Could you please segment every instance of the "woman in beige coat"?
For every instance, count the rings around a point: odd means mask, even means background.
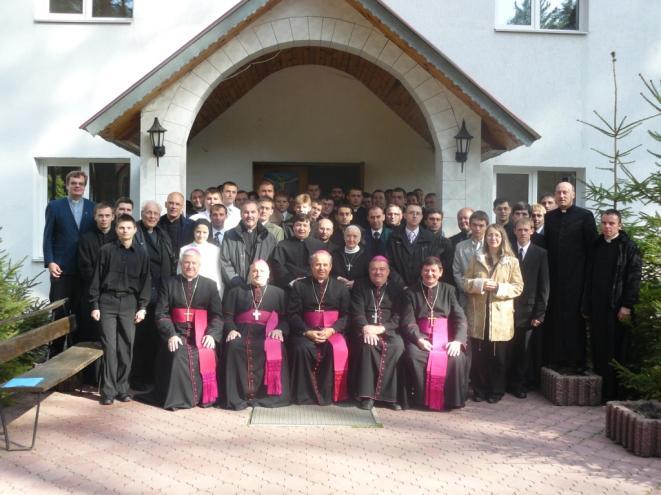
[[[468,333],[472,355],[472,363],[470,376],[476,402],[486,400],[490,403],[497,403],[505,393],[507,374],[507,364],[506,359],[508,343],[514,335],[514,298],[520,295],[523,289],[523,283],[518,260],[513,254],[505,231],[501,226],[494,224],[488,227],[485,236],[485,240],[482,250],[471,259],[464,278],[465,290],[468,295],[467,311]]]

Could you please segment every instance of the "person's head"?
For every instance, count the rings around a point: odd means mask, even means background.
[[[247,198],[250,200],[256,201],[260,199],[258,194],[256,191],[252,190],[247,193]]]
[[[479,210],[472,213],[469,219],[469,225],[471,233],[471,238],[475,241],[482,241],[484,237],[489,220],[487,213],[483,211]]]
[[[544,193],[544,194],[540,196],[538,203],[542,205],[543,205],[547,212],[557,208],[557,205],[555,199],[554,194],[548,193]]]
[[[321,193],[321,189],[320,184],[316,183],[308,183],[307,190],[307,194],[310,196],[312,200],[318,200],[320,197]]]
[[[470,208],[465,207],[460,209],[457,213],[457,225],[460,231],[465,233],[470,231],[470,218],[473,212],[474,211]]]
[[[422,220],[422,207],[417,204],[409,204],[406,208],[404,215],[406,222],[406,228],[410,230],[415,230],[420,224]]]
[[[65,178],[65,185],[68,195],[71,199],[78,200],[83,197],[84,192],[87,184],[88,179],[86,173],[80,170],[75,170],[68,173]]]
[[[509,256],[514,256],[508,239],[508,235],[502,225],[498,224],[492,224],[487,227],[485,235],[485,241],[483,247],[484,252],[489,255],[494,256],[499,259],[506,255]]]
[[[122,215],[117,218],[115,229],[115,231],[120,242],[125,243],[130,242],[133,238],[136,232],[136,223],[132,216],[126,215]]]
[[[208,220],[204,219],[199,219],[194,222],[193,227],[193,239],[196,244],[202,244],[208,241],[211,234],[211,224]]]
[[[311,227],[310,218],[308,215],[300,214],[296,214],[293,220],[292,228],[295,238],[299,240],[303,240],[307,238],[310,234],[310,225]]]
[[[557,207],[562,210],[566,210],[571,207],[574,201],[575,197],[575,193],[573,185],[569,182],[561,182],[556,185],[555,192],[555,200]]]
[[[372,206],[378,206],[384,211],[385,211],[386,205],[386,201],[385,194],[383,190],[378,189],[374,191],[373,191],[371,196],[372,202]]]
[[[322,212],[322,204],[320,200],[318,199],[314,199],[311,201],[310,218],[312,222],[315,222],[319,218]]]
[[[622,227],[621,218],[621,214],[618,210],[614,209],[609,209],[604,211],[601,215],[601,230],[603,235],[605,239],[612,239],[618,234]]]
[[[414,205],[420,205],[419,199],[417,194],[414,192],[408,192],[406,196],[406,201],[407,205],[413,204]]]
[[[321,203],[322,201],[322,215],[327,218],[331,217],[333,214],[335,206],[335,201],[331,198],[322,198]]]
[[[284,213],[288,210],[289,206],[289,197],[287,193],[282,192],[278,192],[275,196],[275,207],[280,213]]]
[[[386,209],[385,213],[386,223],[389,226],[394,227],[398,227],[401,223],[403,215],[402,210],[400,206],[395,204],[390,204]]]
[[[222,203],[226,206],[230,206],[234,204],[238,191],[238,185],[232,181],[228,181],[222,184],[221,189]]]
[[[533,226],[533,221],[531,218],[521,217],[515,224],[514,231],[517,241],[518,245],[522,246],[526,246],[530,241],[532,235],[534,231]]]
[[[270,274],[270,269],[266,261],[259,259],[254,262],[250,265],[249,272],[249,283],[256,287],[263,287],[267,284]]]
[[[330,274],[332,266],[332,258],[329,252],[324,250],[321,250],[314,253],[310,256],[310,264],[312,276],[319,282],[327,280]]]
[[[361,230],[358,226],[354,225],[348,225],[344,231],[344,239],[345,247],[349,249],[353,249],[358,246],[361,240]]]
[[[227,217],[227,209],[221,202],[220,204],[216,204],[211,207],[210,217],[212,226],[217,230],[222,230],[224,227],[224,223]]]
[[[235,207],[236,205],[239,209],[243,203],[249,200],[249,196],[247,191],[242,190],[238,190],[236,195],[235,198]]]
[[[154,229],[158,223],[160,216],[161,210],[159,205],[156,201],[148,200],[143,205],[141,211],[141,220],[144,226],[149,230]]]
[[[425,210],[425,225],[427,229],[436,234],[441,232],[443,220],[443,212],[437,208],[431,207]]]
[[[493,203],[493,210],[495,214],[497,224],[504,225],[509,222],[511,211],[511,207],[508,199],[502,198],[496,198]]]
[[[347,194],[347,200],[349,204],[350,204],[352,208],[357,208],[361,206],[363,198],[363,193],[361,189],[355,188],[350,188]]]
[[[205,192],[205,204],[207,211],[211,211],[211,207],[216,204],[222,204],[222,195],[221,191],[217,188],[208,188]]]
[[[127,214],[132,216],[134,203],[130,198],[126,197],[120,197],[115,201],[114,208],[115,217],[119,217],[120,215]]]
[[[202,211],[205,207],[204,199],[205,197],[205,192],[200,189],[194,189],[190,194],[189,199],[193,207],[197,211]]]
[[[307,215],[310,213],[311,205],[311,199],[309,195],[305,193],[296,196],[294,203],[294,210],[295,214],[302,214]]]
[[[435,193],[428,193],[424,198],[424,207],[427,208],[437,208],[437,197]]]
[[[258,185],[257,194],[260,199],[268,198],[273,200],[275,196],[275,186],[273,182],[267,179],[263,179]]]
[[[342,201],[344,197],[344,192],[342,188],[337,186],[331,189],[330,196],[336,204]]]
[[[372,205],[371,194],[368,192],[363,192],[363,194],[362,207],[366,209],[367,211]]]
[[[193,248],[188,248],[182,255],[180,263],[181,267],[181,273],[186,279],[191,280],[198,276],[201,262],[201,257],[200,253],[197,249]]]
[[[381,207],[373,205],[368,211],[367,219],[369,223],[372,230],[376,231],[382,229],[385,220],[385,216],[383,211]]]
[[[255,228],[257,224],[259,217],[259,212],[257,203],[253,201],[247,201],[242,204],[241,209],[241,220],[243,224],[246,229],[251,230]]]
[[[339,226],[344,227],[350,224],[353,218],[353,214],[352,210],[350,206],[346,204],[342,204],[338,206],[336,214],[336,221]]]
[[[169,220],[176,220],[181,217],[185,204],[185,199],[182,193],[176,192],[171,192],[167,197],[165,204],[166,214]]]
[[[390,203],[394,204],[398,206],[403,210],[406,204],[406,192],[403,188],[399,188],[399,187],[392,190],[390,199]]]
[[[424,259],[421,269],[421,277],[423,284],[429,287],[432,287],[436,285],[440,279],[443,273],[443,267],[440,259],[436,257],[431,256]]]
[[[370,261],[368,270],[369,274],[370,280],[376,287],[381,287],[387,282],[390,272],[389,264],[387,258],[383,256],[376,256]]]
[[[317,230],[316,237],[323,242],[328,242],[333,234],[334,228],[333,222],[330,219],[325,218],[318,220],[317,226]]]
[[[422,207],[424,204],[424,193],[422,189],[421,188],[417,188],[412,191],[416,194],[416,195],[418,199],[418,205],[419,203]]]
[[[513,205],[511,214],[510,219],[514,224],[521,218],[529,218],[531,214],[531,209],[530,205],[524,202],[518,202]]]
[[[544,225],[544,221],[546,210],[544,206],[538,203],[534,203],[536,204],[531,205],[531,218],[533,222],[534,229],[538,230]]]
[[[259,220],[263,223],[269,221],[270,218],[274,211],[273,200],[267,197],[262,197],[258,202]]]
[[[94,220],[98,229],[106,234],[110,229],[114,219],[113,208],[111,204],[107,202],[100,202],[95,205],[94,212]]]

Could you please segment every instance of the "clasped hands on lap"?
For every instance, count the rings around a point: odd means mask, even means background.
[[[334,328],[330,328],[313,329],[307,330],[303,335],[314,343],[317,344],[324,344],[335,332]]]
[[[460,355],[461,349],[461,342],[457,341],[451,341],[446,344],[445,348],[449,357],[455,357]],[[432,343],[428,339],[424,338],[420,338],[417,344],[420,349],[430,352],[433,348]]]

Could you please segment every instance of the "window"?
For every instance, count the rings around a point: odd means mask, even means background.
[[[73,22],[131,22],[133,15],[133,0],[36,0],[35,17],[36,21]]]
[[[515,31],[535,31],[569,33],[578,33],[587,31],[587,0],[496,0],[496,7],[495,18],[496,30]]]
[[[508,199],[511,204],[521,201],[531,204],[536,203],[541,195],[547,193],[553,193],[558,182],[567,181],[573,184],[577,192],[577,204],[584,205],[584,185],[581,181],[584,177],[584,171],[575,169],[552,169],[540,170],[521,167],[495,166],[494,171],[496,177],[494,197],[502,197]]]

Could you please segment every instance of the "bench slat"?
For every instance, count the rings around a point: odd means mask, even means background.
[[[69,348],[43,364],[39,365],[31,370],[14,378],[44,378],[41,382],[35,386],[19,387],[14,387],[3,389],[4,391],[19,392],[45,392],[74,375],[99,358],[104,354],[99,343],[91,342],[81,343]]]
[[[75,315],[65,317],[28,331],[4,341],[0,342],[0,364],[15,358],[38,347],[70,333],[76,329]]]

